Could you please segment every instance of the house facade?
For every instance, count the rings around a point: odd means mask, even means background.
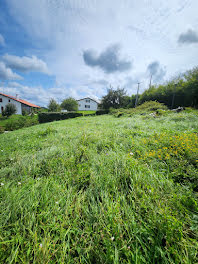
[[[22,115],[23,110],[24,110],[29,113],[34,109],[39,108],[41,108],[40,107],[29,102],[12,96],[1,93],[0,94],[0,114],[2,114],[2,111],[5,110],[5,106],[10,103],[14,104],[15,105],[17,110],[16,114],[21,115]]]
[[[91,98],[87,97],[88,98],[85,98],[77,100],[78,104],[78,110],[83,111],[91,111],[89,110],[96,111],[98,108],[98,102]]]

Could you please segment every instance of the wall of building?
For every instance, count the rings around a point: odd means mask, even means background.
[[[1,100],[0,101],[0,115],[2,112],[2,106],[5,111],[5,106],[9,103],[11,103],[15,105],[17,109],[16,115],[17,114],[22,114],[22,112],[21,103],[7,97],[2,95],[0,95],[0,99],[1,99],[2,99],[2,103]]]
[[[88,111],[93,110],[91,111],[96,111],[98,107],[98,103],[92,100],[92,99],[84,98],[86,99],[78,100],[78,110],[82,111],[86,111],[86,110]]]

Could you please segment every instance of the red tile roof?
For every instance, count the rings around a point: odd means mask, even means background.
[[[18,98],[8,95],[4,94],[0,92],[0,95],[2,95],[9,98],[21,103],[27,105],[31,107],[40,108],[40,106],[38,106],[27,101],[20,99],[16,99]]]

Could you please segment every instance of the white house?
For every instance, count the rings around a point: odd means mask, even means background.
[[[77,100],[78,104],[78,110],[91,110],[96,111],[98,108],[98,102],[93,99],[92,99],[88,97],[86,98],[85,98]]]
[[[39,108],[41,108],[40,107],[24,100],[18,98],[17,96],[15,97],[8,95],[4,94],[0,92],[0,114],[1,114],[7,104],[11,103],[15,105],[17,110],[16,114],[17,114],[21,115],[23,110],[27,111],[29,113],[33,110],[31,109]]]

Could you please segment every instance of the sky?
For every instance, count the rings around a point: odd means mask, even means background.
[[[137,83],[140,82],[140,93],[148,88],[151,74],[153,84],[161,84],[183,72],[197,66],[198,52],[198,0],[192,0],[99,0],[0,0],[0,91],[13,96],[17,95],[21,98],[45,107],[53,97],[59,103],[68,96],[77,99],[88,97],[98,100],[107,93],[107,89],[111,86],[115,89],[118,87],[126,89],[128,95],[136,94]]]

